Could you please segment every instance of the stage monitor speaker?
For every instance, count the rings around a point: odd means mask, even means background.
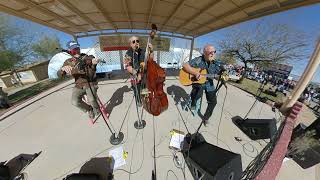
[[[299,153],[292,156],[291,157],[298,165],[304,169],[310,168],[311,167],[319,163],[320,163],[320,157],[319,148],[318,146],[318,150],[314,148],[307,148],[302,151]]]
[[[300,124],[293,130],[292,137],[291,141],[289,145],[289,157],[290,157],[300,166],[304,169],[306,169],[320,163],[320,119],[318,118],[317,120],[313,122],[310,126],[306,127]]]
[[[190,148],[190,150],[183,153],[186,162],[192,174],[194,179],[199,180],[199,179],[204,180],[237,180],[241,179],[242,173],[242,167],[241,158],[240,154],[237,154],[223,149],[219,147],[213,145],[206,142],[202,142],[195,145]]]
[[[254,140],[263,139],[267,139],[272,138],[272,137],[275,133],[277,131],[276,120],[274,119],[252,119],[246,118],[248,119],[242,119],[241,117],[237,116],[236,116],[232,118],[233,123],[247,135],[250,139]]]
[[[0,180],[8,180],[12,179],[10,178],[10,174],[8,166],[4,165],[0,163]]]
[[[300,135],[304,134],[307,127],[305,124],[301,123],[300,123],[293,129],[292,133],[291,140],[295,139],[295,138],[300,136]]]
[[[70,175],[69,175],[65,178],[63,179],[66,180],[100,180],[100,176],[96,174],[85,174],[75,173]]]

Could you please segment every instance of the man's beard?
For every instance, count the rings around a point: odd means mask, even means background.
[[[210,62],[214,61],[215,57],[214,59],[214,56],[209,56],[208,59]]]
[[[135,45],[134,48],[134,50],[138,50],[139,49],[139,45]]]

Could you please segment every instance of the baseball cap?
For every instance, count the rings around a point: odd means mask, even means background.
[[[73,49],[78,48],[81,46],[75,41],[69,41],[69,43],[68,41],[66,45],[67,49]]]

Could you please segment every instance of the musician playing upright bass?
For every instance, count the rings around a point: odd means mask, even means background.
[[[219,73],[221,69],[215,59],[216,57],[216,49],[211,45],[206,45],[203,51],[203,55],[199,57],[197,57],[183,64],[183,68],[186,72],[191,74],[195,76],[197,80],[198,79],[205,77],[199,72],[194,70],[193,68],[197,68],[206,69],[209,75],[210,74],[219,74]],[[193,84],[192,86],[192,90],[190,95],[191,97],[191,109],[193,112],[196,108],[196,103],[199,98],[202,97],[203,91],[204,90],[205,92],[208,105],[204,115],[202,115],[198,111],[198,113],[204,122],[204,126],[208,124],[209,117],[210,118],[217,103],[217,99],[214,84],[212,79],[207,78],[207,81],[203,84]]]
[[[134,36],[133,35],[130,39],[129,37],[129,43],[130,47],[127,51],[124,58],[124,63],[128,72],[134,77],[135,81],[134,83],[132,80],[132,86],[134,93],[135,96],[137,100],[137,103],[140,107],[142,103],[140,95],[141,93],[141,80],[142,76],[141,76],[143,65],[143,63],[145,59],[145,49],[140,47],[140,42],[138,37]],[[150,56],[152,57],[153,56],[152,43],[148,45],[150,52]],[[136,84],[136,89],[135,87]]]

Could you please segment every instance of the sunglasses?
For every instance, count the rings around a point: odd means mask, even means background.
[[[133,39],[132,44],[139,43],[139,40],[134,40]]]
[[[211,55],[216,54],[216,50],[212,51],[207,54],[209,54]]]

